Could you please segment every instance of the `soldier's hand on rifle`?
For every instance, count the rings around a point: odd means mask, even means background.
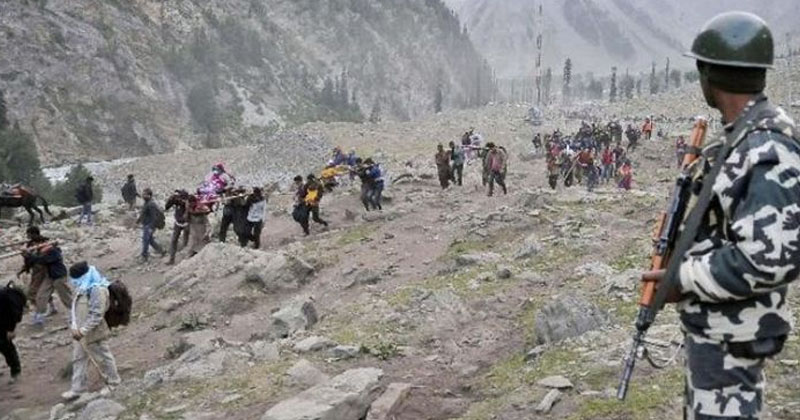
[[[657,284],[656,289],[658,289],[658,285],[663,282],[666,270],[662,269],[660,270],[649,271],[642,274],[641,281],[645,283],[650,282],[654,282]],[[682,296],[679,290],[674,288],[668,292],[666,299],[666,303],[676,303],[681,300]]]

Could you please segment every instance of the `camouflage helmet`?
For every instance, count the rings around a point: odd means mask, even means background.
[[[684,54],[699,61],[711,64],[734,67],[759,68],[767,69],[773,67],[774,57],[774,44],[772,34],[765,21],[754,14],[735,11],[720,14],[708,21],[693,42],[691,51]]]

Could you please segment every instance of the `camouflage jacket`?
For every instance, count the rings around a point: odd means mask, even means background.
[[[743,342],[789,334],[792,321],[786,298],[788,284],[800,277],[800,143],[797,139],[794,123],[783,110],[770,104],[766,97],[761,95],[749,103],[738,119],[725,127],[723,135],[704,148],[702,158],[695,162],[694,191],[699,194],[704,175],[710,172],[713,161],[724,141],[733,141],[733,146],[714,184],[712,201],[703,223],[696,233],[695,243],[683,258],[679,274],[682,292],[687,295],[678,307],[684,327],[688,332],[719,341]],[[696,195],[689,204],[693,206],[697,199]]]

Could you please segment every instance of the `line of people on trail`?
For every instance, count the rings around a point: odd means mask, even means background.
[[[488,188],[487,196],[493,196],[496,183],[502,190],[507,195],[506,177],[508,169],[508,152],[503,146],[497,146],[491,142],[487,143],[485,147],[480,147],[482,137],[474,133],[474,128],[463,135],[460,145],[453,141],[449,142],[449,149],[445,149],[442,144],[437,145],[437,151],[434,157],[434,161],[436,165],[438,179],[442,190],[448,189],[451,184],[463,187],[463,178],[464,166],[477,158],[481,161],[481,173],[482,185]]]
[[[557,188],[559,178],[563,178],[564,186],[568,188],[575,184],[585,184],[588,191],[591,191],[601,183],[608,183],[615,179],[619,188],[628,190],[632,187],[633,177],[633,166],[627,155],[632,145],[634,150],[636,140],[630,142],[627,149],[622,147],[621,140],[621,125],[614,119],[605,130],[583,123],[581,129],[573,136],[565,136],[558,130],[544,136],[545,142],[543,146],[547,153],[546,157],[548,184],[553,189]],[[612,149],[611,145],[612,141],[616,142]]]
[[[10,370],[10,384],[16,384],[22,373],[22,360],[14,342],[18,325],[22,322],[29,302],[33,303],[32,327],[36,330],[43,330],[47,318],[59,314],[51,296],[55,293],[68,312],[68,319],[63,320],[67,325],[74,343],[72,350],[72,375],[70,389],[61,395],[65,401],[75,400],[88,390],[88,364],[92,362],[109,390],[121,382],[114,356],[109,347],[110,329],[116,327],[129,324],[132,300],[125,285],[120,282],[110,282],[93,266],[84,261],[76,263],[67,269],[64,256],[58,243],[42,235],[38,227],[32,225],[26,232],[28,240],[20,252],[24,264],[17,274],[18,282],[25,273],[31,275],[25,291],[12,280],[0,288],[0,349]]]

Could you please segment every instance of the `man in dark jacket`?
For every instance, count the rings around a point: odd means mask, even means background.
[[[232,224],[240,246],[245,247],[250,239],[250,232],[247,220],[249,209],[249,204],[246,195],[246,190],[244,187],[240,187],[234,191],[236,197],[229,204],[232,208]]]
[[[68,310],[71,306],[72,293],[66,278],[67,270],[63,260],[62,252],[56,243],[49,241],[41,235],[38,229],[31,229],[29,234],[30,242],[36,244],[24,251],[23,256],[25,263],[23,270],[29,268],[40,275],[38,289],[31,295],[35,297],[35,304],[36,310],[33,321],[34,325],[42,326],[53,292],[57,294],[62,303]],[[32,278],[31,288],[35,286]]]
[[[85,217],[86,223],[91,226],[92,224],[92,204],[94,199],[93,188],[93,177],[89,176],[84,183],[79,186],[76,192],[76,200],[82,208],[77,224],[81,225]]]
[[[168,200],[165,207],[165,212],[174,207],[174,218],[173,231],[170,246],[170,258],[168,264],[171,265],[175,263],[175,256],[177,252],[180,239],[183,237],[182,248],[185,248],[188,244],[190,233],[188,219],[187,208],[189,197],[189,193],[184,190],[177,190]]]
[[[11,284],[7,286],[0,288],[0,352],[4,357],[10,369],[11,377],[10,383],[15,383],[21,372],[21,366],[18,353],[13,341],[15,337],[15,329],[17,324],[21,321],[26,303],[25,295]]]
[[[166,255],[166,251],[155,241],[154,235],[156,228],[156,222],[161,215],[161,211],[153,199],[151,190],[147,187],[143,192],[142,196],[144,203],[138,221],[142,226],[142,249],[141,258],[142,262],[146,262],[149,258],[149,248],[151,247],[157,251],[162,257]]]
[[[136,198],[139,196],[133,174],[128,174],[126,182],[121,189],[121,193],[122,197],[125,202],[129,206],[129,210],[133,210],[136,202]]]

